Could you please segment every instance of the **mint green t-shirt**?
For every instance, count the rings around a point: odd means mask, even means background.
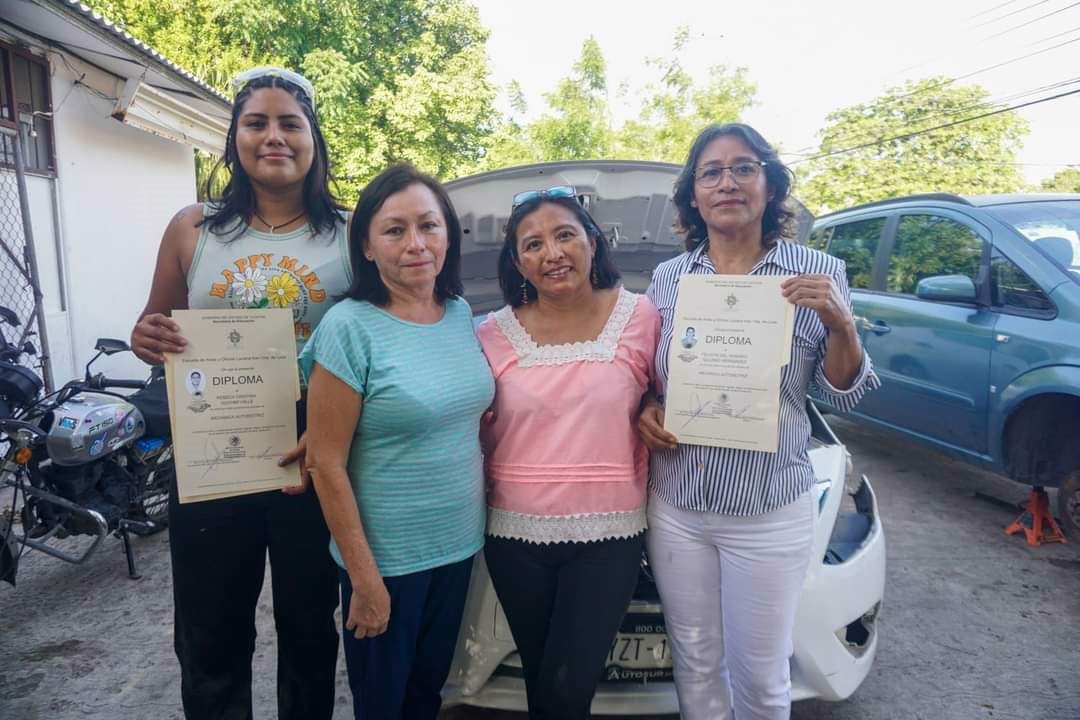
[[[383,577],[417,572],[463,560],[477,552],[484,542],[485,502],[479,434],[479,419],[492,402],[495,383],[474,333],[469,305],[462,299],[447,300],[443,319],[428,325],[401,320],[368,302],[345,299],[327,311],[300,356],[301,370],[309,377],[315,361],[363,396],[362,412],[349,455],[348,471],[368,541]],[[340,552],[332,540],[331,553],[341,566]]]

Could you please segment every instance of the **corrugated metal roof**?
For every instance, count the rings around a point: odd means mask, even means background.
[[[232,99],[219,91],[194,74],[180,66],[109,20],[77,0],[49,0],[54,4],[68,11],[76,13],[137,51],[169,69],[228,105],[232,106]]]

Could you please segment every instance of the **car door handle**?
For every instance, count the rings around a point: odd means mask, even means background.
[[[863,319],[862,326],[863,330],[866,331],[872,332],[878,335],[882,335],[891,332],[891,329],[888,324],[882,321],[876,321],[871,323],[868,319]]]

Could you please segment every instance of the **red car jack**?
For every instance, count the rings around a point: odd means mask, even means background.
[[[1005,530],[1005,534],[1010,535],[1023,531],[1028,545],[1037,547],[1044,543],[1067,542],[1063,533],[1050,511],[1047,493],[1042,487],[1034,487],[1030,494],[1029,499],[1019,504],[1023,511]]]

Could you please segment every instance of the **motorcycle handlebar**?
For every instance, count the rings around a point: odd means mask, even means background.
[[[75,380],[71,381],[64,386],[64,391],[71,392],[78,392],[86,390],[95,391],[105,391],[111,388],[141,389],[145,387],[147,381],[137,380],[118,379],[110,378],[100,373],[81,380]]]
[[[118,388],[134,389],[136,390],[141,389],[146,385],[145,381],[135,380],[114,379],[106,377],[101,377],[99,382],[95,383],[98,387],[103,388],[113,387]]]

